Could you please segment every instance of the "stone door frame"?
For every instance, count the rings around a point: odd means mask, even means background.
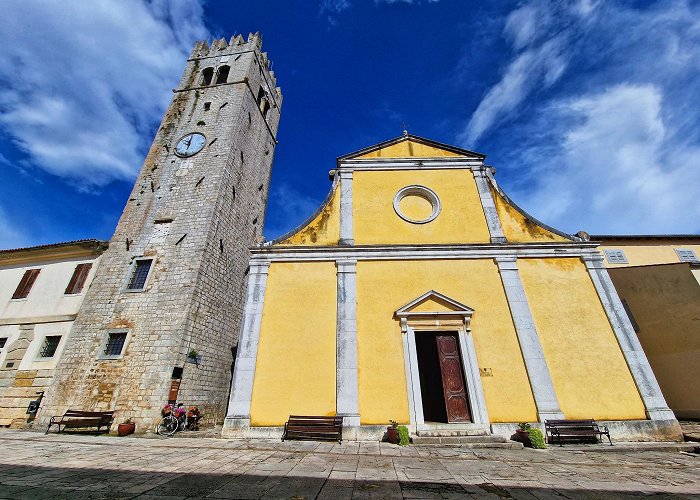
[[[430,426],[426,425],[424,418],[416,344],[416,334],[423,332],[445,332],[456,333],[459,345],[460,355],[468,396],[469,407],[473,424],[486,425],[490,423],[486,407],[485,400],[470,323],[474,310],[442,294],[431,290],[397,310],[394,315],[400,322],[401,327],[410,419],[411,426],[416,430],[427,430]],[[413,308],[431,298],[447,303],[453,311],[413,311]],[[444,424],[458,426],[463,424]]]

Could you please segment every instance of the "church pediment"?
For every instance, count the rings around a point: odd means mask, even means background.
[[[454,158],[462,158],[474,160],[483,160],[485,155],[464,149],[434,141],[410,134],[405,134],[401,136],[340,157],[338,160],[388,158],[441,158],[445,157]]]

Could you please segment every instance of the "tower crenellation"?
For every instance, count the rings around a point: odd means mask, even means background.
[[[262,234],[282,96],[269,69],[269,59],[261,53],[262,41],[258,33],[249,36],[196,43],[129,197],[101,265],[73,327],[53,385],[47,393],[40,421],[69,408],[117,410],[117,418],[132,417],[147,427],[158,417],[160,407],[170,399],[200,405],[211,420],[223,420],[242,308],[249,249]],[[121,340],[124,346],[119,354],[108,354],[108,344],[113,337]]]

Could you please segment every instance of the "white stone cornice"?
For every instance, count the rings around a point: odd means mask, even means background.
[[[465,169],[478,168],[484,165],[482,160],[461,158],[439,157],[435,158],[380,158],[362,159],[342,160],[338,165],[339,172],[361,170],[395,170],[448,169]]]
[[[270,261],[336,261],[340,259],[373,260],[485,259],[503,258],[540,258],[567,257],[578,258],[598,255],[595,243],[577,242],[575,243],[501,244],[482,244],[414,245],[392,245],[346,246],[275,246],[252,248],[251,264],[257,260]]]

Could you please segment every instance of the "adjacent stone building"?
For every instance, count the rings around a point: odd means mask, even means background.
[[[343,415],[347,438],[379,439],[391,419],[407,425],[413,433],[456,432],[510,436],[519,422],[541,423],[548,419],[597,419],[609,425],[613,440],[677,440],[681,429],[665,400],[594,243],[550,228],[522,211],[500,188],[481,154],[406,134],[397,138],[338,158],[331,191],[321,208],[301,227],[252,251],[246,305],[224,436],[279,436],[289,415]]]
[[[242,36],[196,44],[170,103],[97,273],[75,321],[38,418],[43,422],[69,408],[88,410],[116,410],[116,421],[131,416],[143,432],[160,419],[160,409],[169,399],[199,405],[209,422],[224,419],[234,353],[243,304],[243,291],[250,247],[261,237],[282,98],[259,34],[251,34],[245,41]]]
[[[69,333],[99,264],[101,255],[107,247],[107,242],[96,240],[83,240],[32,247],[0,251],[0,426],[22,427],[34,417],[26,412],[29,404],[38,399],[51,383],[59,360],[67,345]]]

